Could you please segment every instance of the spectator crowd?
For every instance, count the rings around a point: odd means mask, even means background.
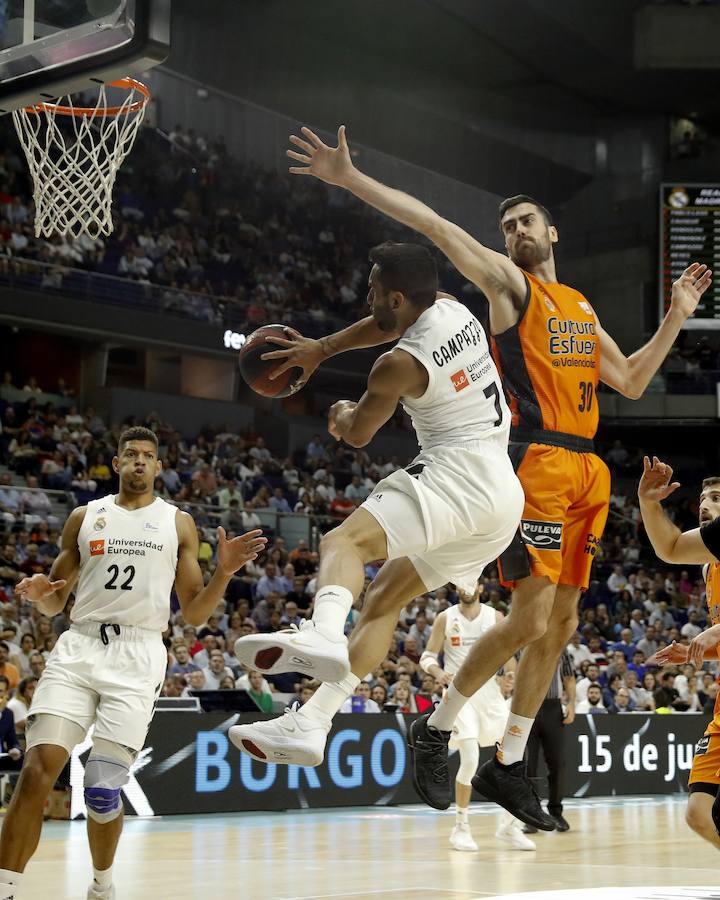
[[[15,285],[144,306],[246,332],[273,321],[291,324],[307,335],[318,335],[365,314],[368,249],[386,239],[422,241],[423,237],[382,217],[344,191],[331,190],[314,179],[303,179],[234,160],[221,138],[213,140],[179,124],[166,135],[151,126],[141,130],[130,157],[119,170],[114,195],[114,231],[107,239],[34,237],[32,192],[26,166],[8,117],[0,125],[0,279],[11,274]],[[678,393],[714,393],[720,362],[716,339],[684,337],[671,353],[654,383],[655,389]],[[486,304],[481,294],[442,257],[438,257],[442,287],[465,299],[484,320]],[[90,293],[83,273],[113,276],[112,283],[94,282]]]
[[[35,683],[58,636],[69,624],[70,607],[51,621],[18,601],[13,589],[20,577],[48,570],[59,550],[60,528],[71,507],[116,489],[110,464],[122,426],[143,423],[158,433],[163,470],[156,483],[156,493],[191,513],[198,529],[200,565],[206,580],[212,575],[217,524],[233,535],[261,526],[270,537],[265,553],[234,577],[221,604],[200,630],[184,623],[175,597],[166,636],[168,667],[163,693],[170,698],[208,690],[246,689],[263,711],[294,697],[304,703],[318,685],[294,674],[266,677],[240,669],[231,650],[238,636],[290,627],[311,615],[318,567],[317,541],[320,534],[344,519],[367,497],[378,481],[408,461],[376,457],[315,435],[302,450],[288,456],[273,449],[252,428],[238,434],[228,426],[206,427],[189,439],[155,415],[110,425],[92,407],[80,412],[69,388],[61,406],[40,406],[29,378],[22,403],[0,402],[0,675],[20,716],[30,704]],[[604,455],[614,474],[611,517],[595,556],[591,586],[582,599],[578,632],[568,647],[577,676],[577,711],[594,713],[667,712],[710,712],[718,688],[710,662],[700,672],[689,666],[648,667],[647,660],[658,649],[673,641],[686,644],[708,624],[701,571],[659,566],[644,537],[636,500],[620,487],[638,472],[636,457],[617,442]],[[443,687],[418,667],[436,615],[457,600],[452,584],[414,599],[399,617],[393,643],[383,663],[365,678],[345,707],[349,711],[422,711],[440,697]],[[483,574],[482,600],[505,612],[511,599],[492,567]],[[670,514],[683,529],[697,523],[697,510],[688,499],[669,504]],[[282,516],[303,516],[307,536],[288,544],[283,535]],[[362,596],[348,616],[346,631],[350,633],[358,617]],[[366,567],[366,585],[375,577],[380,563]],[[506,696],[512,693],[512,676],[500,680]]]

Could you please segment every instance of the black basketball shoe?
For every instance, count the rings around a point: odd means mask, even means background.
[[[570,830],[570,825],[561,813],[549,813],[551,817],[555,823],[555,830],[559,832],[566,832]]]
[[[412,775],[414,788],[426,804],[438,810],[447,810],[451,804],[452,796],[448,765],[448,747],[450,732],[441,731],[427,723],[431,712],[411,722],[408,737],[408,742],[412,763]]]
[[[553,831],[557,828],[555,820],[543,810],[538,796],[527,776],[525,763],[522,761],[506,766],[500,763],[495,755],[491,760],[481,765],[472,780],[472,786],[480,794],[489,800],[494,801],[524,823],[544,831]]]

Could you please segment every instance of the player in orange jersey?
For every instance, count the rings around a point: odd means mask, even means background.
[[[531,727],[554,674],[557,660],[577,625],[579,593],[587,587],[592,560],[607,518],[611,475],[592,449],[598,418],[596,391],[600,380],[630,399],[640,397],[672,346],[685,320],[691,315],[712,280],[706,266],[692,264],[674,284],[669,312],[650,342],[627,358],[604,330],[589,302],[577,291],[557,281],[553,248],[559,237],[548,210],[525,194],[505,200],[500,207],[500,225],[508,256],[490,249],[413,197],[383,185],[358,171],[352,163],[343,126],[338,130],[338,148],[330,148],[306,127],[287,154],[299,163],[289,171],[340,186],[383,213],[424,234],[487,296],[496,357],[513,410],[511,453],[527,498],[520,537],[501,559],[503,579],[515,589],[510,614],[477,641],[436,711],[413,722],[411,733],[416,788],[429,805],[447,809],[452,791],[446,772],[447,744],[454,720],[466,701],[518,650],[526,648],[519,665],[512,709],[498,755],[479,769],[472,785],[526,823],[550,831],[556,824],[544,813],[524,771],[523,757]],[[284,347],[269,356],[283,361],[277,372],[300,365],[304,382],[323,359],[348,349],[383,343],[393,336],[375,334],[366,320],[321,341],[277,341]],[[449,379],[458,379],[452,347],[441,348]]]
[[[646,532],[657,555],[665,562],[676,564],[703,564],[708,609],[712,626],[693,639],[689,646],[673,643],[657,652],[648,660],[649,664],[681,664],[689,662],[699,667],[704,659],[717,659],[720,655],[720,477],[706,478],[702,484],[699,515],[700,527],[683,533],[671,522],[660,504],[680,486],[672,480],[673,470],[655,457],[652,462],[646,457],[644,461],[644,471],[638,490],[642,517]],[[686,820],[691,829],[720,850],[720,694],[714,707],[714,716],[697,745],[689,779],[689,795]]]

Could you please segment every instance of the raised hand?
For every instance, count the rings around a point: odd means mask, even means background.
[[[692,263],[672,285],[671,300],[671,307],[681,312],[686,319],[694,313],[702,296],[712,283],[712,273],[705,264]]]
[[[302,151],[286,150],[287,156],[304,165],[290,167],[290,173],[298,175],[312,175],[329,184],[343,186],[354,169],[346,138],[345,127],[343,124],[338,130],[338,147],[332,148],[325,143],[312,131],[306,127],[302,127],[301,131],[305,139],[292,134],[288,140]]]
[[[23,600],[31,602],[38,602],[51,595],[66,585],[67,581],[62,579],[55,581],[51,581],[46,574],[36,574],[31,577],[23,578],[16,586],[15,591]]]
[[[646,666],[662,666],[668,664],[680,664],[688,662],[688,649],[685,645],[679,644],[674,641],[671,644],[657,651],[648,658],[645,663]]]
[[[298,389],[303,386],[326,357],[322,347],[322,341],[304,337],[296,332],[289,338],[273,337],[266,338],[266,342],[278,345],[281,349],[270,351],[261,355],[261,360],[278,360],[278,364],[269,375],[269,379],[273,380],[288,370],[296,367],[302,369],[302,375],[297,378],[292,387]]]
[[[671,482],[673,469],[654,456],[651,464],[649,457],[645,456],[643,461],[644,469],[638,488],[638,495],[641,500],[653,502],[661,502],[681,486],[679,482]]]
[[[265,547],[267,543],[267,538],[263,536],[261,530],[257,529],[228,540],[224,529],[221,525],[217,531],[218,540],[217,553],[218,564],[227,575],[233,574],[247,562],[256,559],[258,555]]]

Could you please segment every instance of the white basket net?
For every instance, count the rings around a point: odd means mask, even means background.
[[[130,78],[101,85],[95,107],[75,106],[71,94],[54,103],[45,102],[14,111],[13,118],[33,179],[35,210],[35,235],[50,237],[57,234],[76,237],[84,233],[94,237],[111,234],[113,227],[111,203],[113,187],[118,169],[131,149],[142,121],[150,94],[144,85]],[[125,95],[115,107],[108,104],[107,87],[124,90]]]

